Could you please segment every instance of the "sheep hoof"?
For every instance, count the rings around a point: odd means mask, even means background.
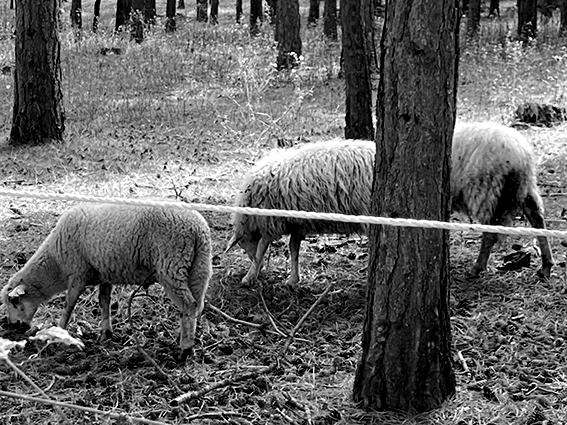
[[[112,330],[106,329],[101,331],[100,340],[102,341],[111,340],[113,335],[113,334]]]
[[[551,267],[543,267],[537,271],[537,277],[542,280],[545,280],[549,279],[550,275]]]
[[[287,281],[286,284],[289,285],[295,285],[299,283],[300,282],[300,278],[297,276],[290,276]]]

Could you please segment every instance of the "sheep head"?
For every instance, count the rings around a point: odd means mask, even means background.
[[[11,323],[23,323],[29,325],[38,307],[41,302],[30,295],[26,284],[12,278],[2,290],[0,294],[1,299],[6,308],[8,314],[8,318]]]

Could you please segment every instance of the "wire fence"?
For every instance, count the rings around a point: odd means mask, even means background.
[[[494,233],[514,236],[529,237],[545,236],[567,239],[567,231],[529,228],[518,228],[477,224],[471,224],[426,220],[365,216],[357,216],[341,214],[290,210],[270,209],[217,205],[198,203],[188,203],[180,201],[174,201],[134,198],[92,196],[88,195],[48,193],[20,191],[7,189],[0,189],[0,196],[11,198],[20,198],[84,202],[89,203],[108,203],[112,204],[178,208],[190,210],[240,214],[314,220],[322,220],[343,222],[394,226],[402,227],[440,229],[454,231],[470,231]]]

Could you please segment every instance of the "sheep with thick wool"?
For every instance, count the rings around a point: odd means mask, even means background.
[[[112,335],[110,311],[110,301],[112,284],[128,284],[148,286],[155,282],[159,282],[180,312],[180,343],[182,360],[193,353],[197,317],[203,308],[204,298],[212,273],[211,244],[210,229],[204,218],[197,212],[174,208],[102,204],[96,205],[90,204],[74,207],[63,214],[50,234],[21,270],[15,273],[1,291],[0,296],[7,309],[8,317],[11,322],[30,323],[40,304],[47,302],[56,295],[66,291],[66,307],[59,321],[59,327],[66,328],[77,300],[87,285],[99,284],[99,302],[101,309],[102,340]]]
[[[370,141],[332,140],[273,152],[258,162],[246,175],[235,202],[235,206],[339,213],[353,215],[370,215],[371,194],[374,171],[375,143]],[[483,224],[510,225],[516,213],[522,210],[532,226],[536,228],[544,228],[543,203],[537,188],[535,164],[531,146],[518,131],[498,124],[488,123],[458,123],[455,128],[452,149],[451,189],[453,211],[463,212]],[[242,283],[248,283],[257,279],[265,253],[271,242],[289,233],[291,273],[288,283],[297,283],[299,279],[299,247],[306,235],[336,233],[340,234],[361,233],[366,231],[365,225],[348,223],[238,214],[233,214],[233,235],[226,250],[239,243],[253,262]],[[486,269],[490,253],[498,238],[497,234],[483,233],[480,252],[472,271],[475,276]],[[538,237],[542,258],[541,276],[548,277],[554,260],[546,237]]]

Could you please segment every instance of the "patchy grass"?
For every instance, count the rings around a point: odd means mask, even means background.
[[[31,343],[23,350],[13,352],[12,360],[54,399],[168,423],[317,424],[565,424],[567,415],[565,252],[556,240],[551,244],[559,265],[546,283],[534,279],[540,258],[535,258],[531,268],[505,273],[495,268],[514,242],[531,251],[532,241],[512,237],[494,252],[489,270],[480,280],[467,280],[466,273],[478,253],[479,236],[472,233],[453,233],[451,239],[453,354],[458,386],[456,395],[435,411],[414,417],[361,411],[351,401],[352,380],[360,352],[360,333],[364,318],[367,245],[365,237],[315,236],[302,245],[303,283],[291,287],[284,283],[289,270],[287,246],[283,241],[272,245],[268,269],[261,275],[262,291],[239,284],[250,263],[240,250],[222,253],[230,236],[229,218],[225,214],[205,213],[213,232],[215,270],[208,301],[237,319],[264,325],[261,329],[231,322],[210,308],[205,310],[198,329],[197,353],[194,361],[184,365],[176,363],[177,312],[157,284],[131,301],[132,318],[128,317],[128,299],[134,287],[117,288],[113,297],[115,336],[111,342],[98,342],[99,316],[96,290],[83,294],[69,329],[86,343],[85,351]],[[221,9],[219,26],[195,24],[192,8],[175,35],[166,35],[158,24],[140,46],[130,42],[125,34],[112,35],[112,5],[104,1],[100,34],[85,33],[77,43],[69,30],[62,32],[62,61],[67,127],[65,144],[22,148],[0,147],[0,163],[3,187],[107,196],[174,198],[230,205],[244,171],[281,139],[290,144],[341,136],[343,124],[343,81],[338,78],[340,46],[323,41],[319,28],[303,30],[304,62],[299,70],[278,73],[274,71],[275,49],[270,28],[265,26],[260,37],[250,41],[246,25],[236,26],[231,5]],[[484,20],[479,42],[463,41],[458,102],[459,119],[510,122],[516,104],[532,100],[564,106],[566,51],[554,34],[555,20],[542,29],[542,41],[526,47],[515,42],[509,17],[492,21]],[[6,199],[0,211],[1,278],[4,283],[31,256],[69,203]],[[535,145],[550,228],[565,229],[560,223],[565,206],[567,147],[564,124],[551,128],[531,128],[523,131]],[[51,407],[0,397],[1,423],[34,424],[57,423],[57,416]],[[12,76],[0,73],[0,139],[7,140],[11,122]],[[174,408],[169,403],[179,394],[256,371],[255,377],[223,387]],[[288,334],[330,283],[334,286],[308,318],[283,356],[286,338],[275,334],[275,327]],[[0,370],[1,389],[31,395],[35,391],[2,363]],[[41,329],[57,322],[64,303],[60,297],[39,310],[33,324]],[[112,419],[65,409],[71,423],[111,424]],[[0,43],[0,67],[13,64],[13,43],[7,38]],[[84,1],[84,25],[90,24],[92,3]],[[120,55],[100,55],[101,48],[120,47]],[[266,375],[259,371],[277,360],[280,366]],[[137,347],[137,342],[159,366],[165,377]],[[513,3],[501,1],[503,11]]]

